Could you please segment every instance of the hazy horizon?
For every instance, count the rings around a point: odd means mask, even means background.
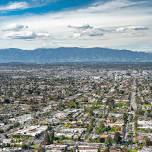
[[[110,49],[115,51],[119,51],[126,50],[124,51],[138,52],[136,53],[140,52],[147,53],[152,53],[151,49],[150,51],[142,50],[136,50],[122,49],[111,48],[99,47],[64,47],[60,46],[62,47],[45,47],[41,48],[43,47],[39,48],[34,48],[28,49],[24,48],[26,49],[22,48],[9,48],[11,47],[5,48],[0,48],[0,50],[5,50],[14,49],[18,49],[24,51],[35,51],[41,49],[47,49],[45,50],[50,49],[50,50],[53,49],[51,50],[55,49],[66,48],[68,49],[69,48],[76,48],[80,49],[78,48],[83,49],[93,49],[97,48],[102,49]]]

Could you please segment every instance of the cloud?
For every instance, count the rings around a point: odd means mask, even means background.
[[[74,26],[70,25],[67,27],[78,30],[83,30],[92,29],[93,27],[88,24],[80,26]]]
[[[22,31],[16,32],[10,31],[12,32],[5,33],[4,36],[5,39],[19,39],[30,40],[39,38],[42,39],[47,38],[51,35],[48,33],[39,33],[31,31]]]
[[[97,28],[92,26],[88,24],[87,25],[75,26],[69,25],[68,27],[74,30],[73,35],[74,39],[75,38],[86,36],[91,37],[99,36],[103,36],[105,31],[103,31],[105,30],[101,28]]]
[[[12,24],[7,26],[2,30],[5,31],[18,31],[28,29],[28,27],[29,26],[25,25]]]
[[[13,2],[9,3],[7,5],[1,6],[0,7],[0,11],[9,11],[16,10],[20,10],[24,9],[29,8],[29,4],[26,2]]]
[[[4,38],[15,39],[35,39],[37,37],[35,33],[31,31],[22,31],[18,32],[9,32],[5,34],[4,33]]]
[[[82,35],[93,37],[99,36],[103,36],[105,31],[101,28],[91,28],[93,29],[89,29],[85,31],[82,31]]]
[[[31,3],[33,5],[39,6],[43,6],[49,4],[50,3],[54,3],[59,1],[61,0],[28,0],[30,4]]]
[[[16,2],[11,1],[11,2],[5,5],[0,5],[0,12],[4,12],[17,10],[21,10],[29,8],[42,7],[50,3],[54,3],[60,0],[26,0],[24,1],[20,1],[22,2],[14,1]]]
[[[149,4],[149,1],[147,0],[142,0],[138,1],[134,0],[110,0],[106,1],[100,1],[94,4],[93,6],[89,7],[89,9],[87,11],[95,13],[96,12],[108,12],[126,9],[128,8],[141,6],[147,4]]]
[[[136,31],[137,32],[149,30],[149,28],[144,26],[124,26],[114,27],[116,26],[109,27],[105,27],[103,28],[99,27],[95,27],[91,25],[87,24],[89,25],[73,26],[72,25],[68,26],[68,27],[74,30],[73,33],[73,37],[76,38],[85,36],[92,37],[98,37],[110,34],[123,33],[131,33]]]
[[[31,31],[33,30],[29,29],[29,26],[21,24],[12,24],[7,26],[1,31],[5,32],[3,34],[3,38],[6,39],[23,39],[28,40],[40,38],[42,39],[50,37],[50,34],[46,32],[39,32]]]
[[[125,27],[120,27],[116,28],[116,32],[126,32],[139,31],[147,30],[150,28],[143,26],[127,26]]]
[[[109,1],[108,1],[104,3],[102,3],[100,2],[91,7],[90,6],[90,10],[94,11],[98,11],[96,10],[101,11],[109,11],[114,10],[120,8],[131,6],[131,5],[135,3],[128,1],[130,0],[111,0]]]

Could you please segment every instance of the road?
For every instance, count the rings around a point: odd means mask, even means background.
[[[137,111],[137,107],[136,98],[136,91],[137,89],[136,84],[136,80],[135,79],[133,80],[132,89],[130,101],[131,111],[132,109],[135,113]]]
[[[136,83],[136,79],[134,79],[132,84],[132,88],[129,103],[130,101],[130,107],[128,113],[128,117],[127,124],[124,126],[126,126],[125,130],[126,130],[124,137],[125,140],[127,141],[131,140],[129,141],[134,141],[135,137],[134,139],[135,135],[135,123],[134,119],[136,116],[136,112],[138,109],[137,103],[136,102],[137,88]],[[131,133],[131,135],[128,134]]]

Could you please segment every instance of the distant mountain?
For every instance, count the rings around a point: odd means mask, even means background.
[[[41,63],[39,64],[48,63],[68,62],[152,62],[152,53],[138,52],[131,51],[127,50],[120,50],[104,48],[76,48],[72,47],[74,48],[54,48],[46,49],[42,48],[33,50],[32,51],[28,50],[14,49],[13,48],[7,49],[1,49],[0,52],[0,63],[18,62],[27,63]]]

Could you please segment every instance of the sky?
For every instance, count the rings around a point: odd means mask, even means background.
[[[47,48],[70,47],[85,47],[83,48],[101,47],[119,49],[125,49],[137,51],[141,51],[152,52],[152,0],[0,0],[0,48],[17,48],[26,49]]]

